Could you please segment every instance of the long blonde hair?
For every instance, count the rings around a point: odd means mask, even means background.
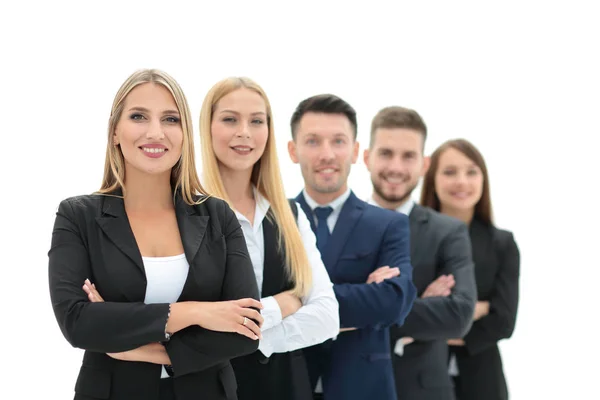
[[[101,187],[98,193],[107,194],[121,189],[125,196],[125,162],[120,146],[116,146],[113,141],[116,127],[121,117],[127,95],[136,87],[144,83],[152,83],[161,85],[168,89],[174,99],[181,118],[181,123],[183,134],[182,156],[171,171],[171,186],[176,194],[180,189],[184,201],[190,205],[199,203],[193,198],[197,195],[209,196],[201,184],[195,166],[195,162],[193,138],[193,131],[189,106],[185,96],[180,86],[171,76],[164,72],[156,69],[143,69],[135,72],[127,78],[118,91],[114,99],[109,120],[105,165]]]
[[[260,193],[270,202],[275,224],[279,227],[279,235],[278,240],[279,248],[285,248],[286,264],[286,270],[294,285],[294,293],[298,296],[307,295],[312,285],[312,276],[308,258],[295,218],[285,194],[277,155],[271,106],[263,89],[251,79],[243,77],[231,77],[223,80],[214,85],[206,96],[202,105],[200,117],[200,131],[202,158],[203,182],[208,191],[215,196],[225,200],[233,207],[224,187],[221,177],[216,156],[213,150],[211,127],[213,113],[218,102],[226,95],[240,88],[246,88],[259,94],[263,99],[266,106],[268,130],[268,137],[264,153],[254,166],[251,178],[252,182]]]

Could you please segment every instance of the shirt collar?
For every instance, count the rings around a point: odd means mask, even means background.
[[[344,193],[329,203],[327,204],[318,204],[315,200],[310,197],[305,189],[303,189],[303,195],[307,203],[311,210],[313,210],[317,207],[325,207],[329,206],[333,209],[333,213],[339,213],[345,202],[349,198],[351,191],[349,186]]]
[[[408,216],[414,207],[415,203],[415,201],[411,198],[410,197],[407,201],[400,206],[395,209],[395,211],[404,214]],[[370,196],[367,201],[367,203],[381,208],[383,207],[380,205],[374,200],[372,196]]]

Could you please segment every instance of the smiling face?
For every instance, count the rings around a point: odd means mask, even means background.
[[[413,129],[401,128],[379,128],[374,133],[371,148],[364,152],[364,161],[370,173],[374,191],[374,199],[383,206],[394,208],[398,207],[408,199],[428,167],[430,159],[423,157],[423,134]]]
[[[261,95],[254,91],[246,88],[240,88],[222,97],[214,108],[211,124],[211,132],[213,149],[221,169],[233,171],[246,171],[251,172],[254,166],[264,153],[269,133],[266,104]]]
[[[449,148],[440,155],[437,169],[435,172],[435,191],[439,199],[442,210],[454,211],[459,212],[472,211],[482,197],[484,180],[482,170],[478,167],[476,163],[461,152],[453,148]]]
[[[143,83],[131,90],[125,99],[122,114],[116,125],[113,137],[114,144],[119,146],[125,161],[125,172],[127,177],[136,172],[147,174],[170,174],[172,169],[178,162],[182,154],[183,134],[178,108],[173,97],[167,88],[159,84],[151,83]]]
[[[338,114],[307,112],[300,120],[296,129],[295,140],[289,142],[288,148],[292,161],[300,164],[307,191],[312,198],[322,204],[330,201],[342,195],[347,190],[347,181],[351,166],[357,160],[359,145],[354,139],[354,133],[352,125],[347,117],[343,114]]]

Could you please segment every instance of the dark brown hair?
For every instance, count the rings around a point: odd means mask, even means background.
[[[402,128],[414,130],[420,133],[423,138],[423,147],[427,136],[427,128],[421,116],[414,110],[398,106],[391,106],[382,109],[376,114],[371,123],[370,142],[370,148],[375,141],[375,135],[377,130],[381,128],[387,129]]]
[[[339,97],[332,94],[322,94],[307,98],[298,104],[291,118],[291,129],[292,137],[295,141],[296,136],[296,132],[299,122],[306,113],[310,112],[330,114],[342,114],[346,116],[350,122],[353,130],[354,139],[356,140],[357,136],[357,121],[355,109],[348,103]]]
[[[477,148],[467,140],[463,139],[454,139],[446,142],[439,146],[432,154],[430,166],[424,178],[421,194],[421,204],[440,212],[441,205],[438,197],[435,191],[435,178],[439,165],[439,161],[442,154],[447,150],[452,148],[462,153],[479,167],[483,175],[483,185],[482,196],[475,206],[474,217],[483,222],[489,224],[493,223],[489,180],[487,168],[483,157]]]

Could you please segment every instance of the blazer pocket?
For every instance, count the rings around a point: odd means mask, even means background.
[[[374,252],[372,251],[365,251],[363,252],[359,252],[352,254],[348,254],[342,255],[339,259],[340,261],[347,260],[357,260],[365,258],[369,256]]]
[[[109,371],[95,368],[83,365],[81,369],[75,385],[75,392],[96,399],[108,399],[110,395],[111,383],[111,376]]]
[[[231,365],[229,365],[219,370],[218,374],[224,390],[227,400],[237,400],[237,383],[233,369]]]

